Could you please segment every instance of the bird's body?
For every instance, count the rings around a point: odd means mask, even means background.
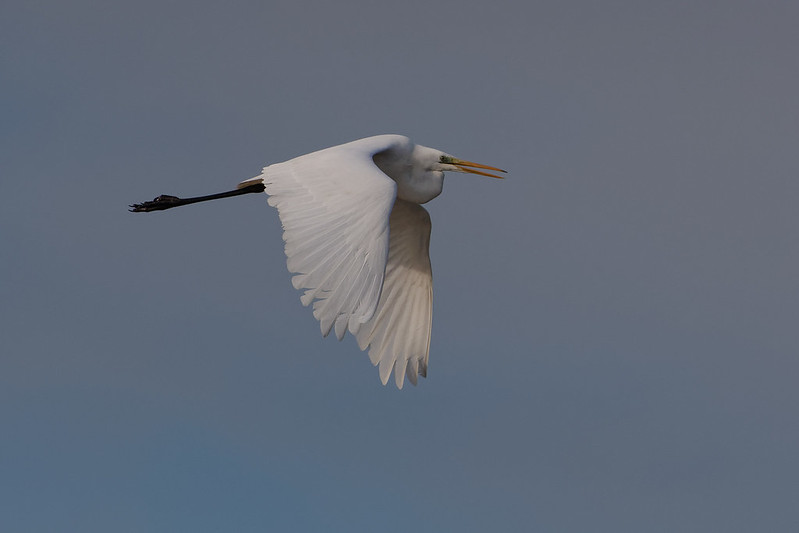
[[[162,196],[153,201],[132,206],[132,211],[152,211],[225,196],[264,191],[269,195],[268,203],[277,208],[284,231],[285,252],[294,287],[305,291],[300,299],[305,306],[313,303],[313,312],[325,337],[332,329],[340,340],[348,330],[355,336],[361,349],[368,350],[372,363],[379,366],[380,379],[385,385],[393,370],[396,384],[401,389],[406,376],[415,385],[418,375],[426,376],[432,317],[432,278],[428,249],[431,227],[429,214],[421,205],[439,195],[443,187],[443,171],[450,170],[496,176],[467,167],[501,170],[457,159],[440,151],[414,144],[406,137],[398,135],[380,135],[329,148],[265,167],[260,175],[240,183],[237,191],[193,199]]]

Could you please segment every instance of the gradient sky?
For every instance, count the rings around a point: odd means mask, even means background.
[[[0,5],[0,520],[3,532],[280,531],[793,532],[799,530],[799,105],[799,3],[788,1],[376,1],[70,2],[11,0]],[[398,133],[460,157],[508,169],[506,181],[449,174],[442,196],[430,203],[435,308],[429,375],[418,387],[386,388],[353,339],[325,339],[289,282],[277,214],[257,195],[139,216],[125,207],[161,194],[196,195],[226,190],[272,162],[378,133]]]

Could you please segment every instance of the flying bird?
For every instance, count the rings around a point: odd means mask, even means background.
[[[416,386],[418,375],[425,377],[427,372],[432,320],[432,274],[428,250],[431,228],[429,213],[421,206],[442,192],[445,171],[470,173],[497,178],[503,177],[485,171],[506,172],[498,168],[459,159],[441,151],[415,144],[402,135],[378,135],[325,149],[265,167],[260,175],[240,183],[235,190],[206,196],[189,198],[161,195],[151,201],[129,206],[131,212],[148,212],[216,199],[252,193],[267,193],[269,205],[276,207],[282,224],[288,270],[293,274],[292,285],[303,292],[301,302],[306,306],[313,304],[313,315],[319,321],[323,337],[333,331],[340,341],[348,330],[378,369],[381,381],[385,386],[393,370],[397,388],[402,388],[405,377]]]

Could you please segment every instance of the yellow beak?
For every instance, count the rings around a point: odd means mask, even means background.
[[[458,168],[461,172],[470,173],[491,177],[501,179],[505,177],[474,169],[477,168],[489,170],[506,173],[506,171],[498,168],[463,160],[452,158],[451,163]]]

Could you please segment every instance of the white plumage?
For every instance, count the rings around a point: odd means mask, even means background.
[[[402,388],[406,376],[415,385],[418,375],[426,376],[432,325],[432,275],[428,252],[431,224],[427,211],[420,205],[436,197],[443,189],[443,171],[467,172],[499,178],[468,166],[504,172],[499,169],[457,159],[443,152],[414,144],[405,136],[381,135],[322,150],[265,167],[260,175],[240,183],[237,191],[185,200],[169,196],[158,197],[154,201],[131,206],[133,211],[159,210],[205,200],[264,190],[269,195],[268,203],[277,208],[283,228],[288,270],[293,273],[293,286],[304,291],[301,297],[303,305],[313,304],[313,313],[325,337],[333,330],[340,341],[348,330],[379,369],[380,380],[386,384],[393,370],[397,387]]]

